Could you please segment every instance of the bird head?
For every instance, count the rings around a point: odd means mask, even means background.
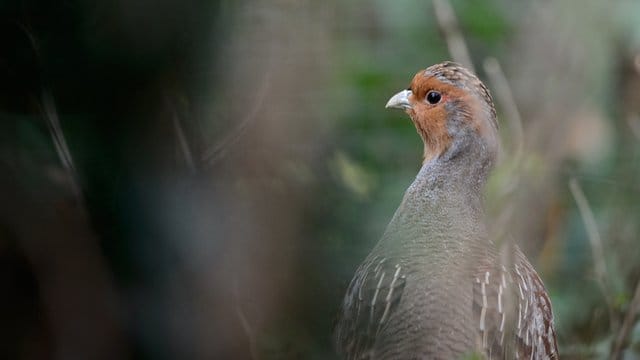
[[[409,115],[424,143],[424,162],[440,158],[451,159],[463,152],[480,152],[481,156],[488,157],[490,161],[496,157],[498,149],[498,128],[495,110],[491,96],[485,85],[470,71],[458,64],[451,62],[442,62],[419,72],[414,76],[408,89],[399,92],[390,98],[385,107],[402,109]]]

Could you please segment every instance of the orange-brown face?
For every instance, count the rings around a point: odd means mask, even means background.
[[[466,70],[452,63],[443,63],[431,67],[416,74],[412,80],[409,88],[398,93],[389,100],[387,107],[403,109],[410,117],[424,142],[424,159],[427,161],[444,153],[449,147],[452,141],[452,136],[449,131],[448,123],[454,115],[466,126],[473,128],[480,136],[489,137],[494,131],[491,124],[495,119],[485,120],[489,116],[495,117],[489,93],[476,77]],[[487,101],[489,111],[484,111],[487,107],[481,103]]]

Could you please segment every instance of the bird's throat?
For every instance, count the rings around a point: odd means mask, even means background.
[[[411,247],[411,252],[415,253],[422,252],[443,262],[448,258],[459,256],[467,250],[487,242],[483,208],[482,191],[490,165],[461,156],[453,159],[446,159],[442,157],[436,157],[424,163],[413,183],[409,186],[399,207],[387,230],[389,234],[397,232],[396,236],[389,236],[387,241],[396,243],[391,246]],[[456,234],[455,239],[449,234]]]

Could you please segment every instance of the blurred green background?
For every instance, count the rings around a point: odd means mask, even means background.
[[[389,97],[406,86],[417,70],[450,58],[447,27],[440,26],[431,1],[330,0],[146,1],[1,1],[0,7],[0,359],[334,359],[331,334],[338,307],[354,270],[377,241],[420,166],[422,146],[410,121],[401,113],[383,109]],[[495,233],[510,233],[540,271],[552,298],[563,359],[609,358],[616,338],[625,333],[624,359],[640,359],[640,328],[631,309],[640,274],[640,5],[639,1],[455,1],[450,2],[476,71],[493,92],[498,109],[504,153],[487,188],[487,202]],[[581,212],[575,198],[585,198]]]

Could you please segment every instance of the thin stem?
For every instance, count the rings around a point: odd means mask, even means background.
[[[636,321],[637,316],[640,311],[640,281],[637,282],[633,298],[630,302],[622,324],[612,347],[611,358],[612,359],[616,360],[620,358],[625,347],[628,346],[628,339]]]
[[[585,195],[581,187],[575,178],[571,178],[569,182],[569,187],[578,207],[581,216],[584,222],[586,231],[590,242],[594,264],[596,280],[602,292],[608,308],[609,314],[611,332],[616,328],[613,304],[607,273],[602,242],[597,226],[594,215],[589,205]]]
[[[445,38],[449,52],[453,59],[455,61],[465,66],[473,72],[475,71],[466,43],[459,28],[459,27],[455,13],[449,1],[447,0],[433,0],[433,4],[436,17],[439,26]]]
[[[522,118],[513,96],[512,90],[502,69],[499,62],[494,57],[488,57],[483,63],[483,67],[495,91],[496,97],[505,110],[505,116],[510,128],[513,150],[513,160],[516,165],[520,164],[522,156],[524,140],[524,135],[522,123]]]
[[[182,122],[181,122],[174,105],[166,101],[171,108],[172,116],[172,120],[178,143],[180,151],[187,167],[191,172],[192,174],[196,172],[196,168],[191,149],[188,142],[186,135],[184,131]]]
[[[43,111],[56,151],[61,162],[68,175],[73,191],[77,198],[77,200],[83,203],[83,198],[81,188],[80,188],[78,176],[71,153],[69,149],[60,124],[54,101],[50,94],[45,91],[42,96],[42,103]]]

